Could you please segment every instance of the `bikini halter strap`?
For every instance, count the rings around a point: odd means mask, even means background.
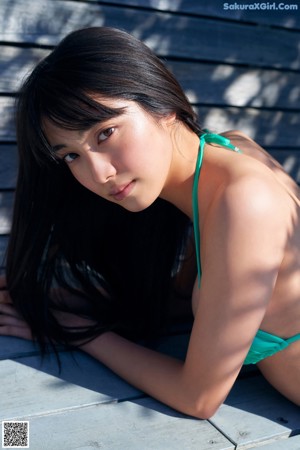
[[[198,274],[198,287],[200,287],[200,283],[202,272],[201,266],[200,251],[200,238],[199,217],[198,194],[198,186],[201,168],[202,166],[204,150],[205,143],[218,145],[223,146],[233,151],[241,153],[241,152],[238,148],[231,144],[230,140],[220,135],[206,132],[201,135],[198,155],[196,165],[193,185],[192,194],[193,220],[194,233],[196,253],[197,266]]]

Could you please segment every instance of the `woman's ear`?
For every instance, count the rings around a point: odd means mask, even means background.
[[[161,118],[160,123],[166,129],[170,128],[169,127],[174,125],[177,121],[177,117],[175,112]]]

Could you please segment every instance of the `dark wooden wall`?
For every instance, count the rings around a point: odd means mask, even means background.
[[[144,41],[167,63],[182,84],[190,100],[199,113],[202,124],[218,132],[235,128],[241,129],[255,139],[282,162],[296,180],[300,181],[299,163],[300,137],[300,7],[299,0],[282,3],[286,7],[292,5],[289,10],[224,10],[224,1],[178,0],[110,0],[106,1],[38,0],[0,0],[0,7],[0,160],[0,267],[4,262],[4,254],[10,228],[12,204],[17,172],[17,157],[13,117],[14,103],[20,82],[36,62],[46,55],[66,34],[75,29],[90,26],[110,26],[122,28]]]

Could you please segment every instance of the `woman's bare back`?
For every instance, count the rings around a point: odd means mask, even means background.
[[[284,338],[300,333],[300,216],[300,190],[296,183],[284,170],[281,165],[259,146],[242,133],[233,131],[225,134],[243,153],[261,162],[273,172],[277,180],[283,187],[287,194],[287,201],[292,219],[285,253],[276,282],[273,294],[260,327],[260,329]],[[300,341],[297,341],[284,350],[260,362],[258,366],[266,378],[281,392],[293,401],[300,405],[300,393],[298,388],[300,377]]]

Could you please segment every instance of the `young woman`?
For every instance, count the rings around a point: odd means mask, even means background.
[[[51,54],[36,67],[23,86],[18,104],[17,129],[20,163],[12,230],[8,253],[6,278],[1,280],[0,333],[38,340],[43,350],[47,343],[68,343],[79,347],[106,365],[129,382],[161,401],[185,413],[202,418],[210,418],[224,401],[244,363],[256,363],[270,383],[292,401],[300,405],[300,233],[298,187],[276,162],[258,145],[241,132],[232,131],[217,135],[201,130],[192,109],[177,82],[156,56],[138,40],[121,31],[105,28],[93,28],[77,31],[67,36]],[[194,320],[185,362],[158,353],[135,343],[131,338],[150,336],[164,325],[168,311],[172,311],[174,294],[179,291],[191,297]]]

